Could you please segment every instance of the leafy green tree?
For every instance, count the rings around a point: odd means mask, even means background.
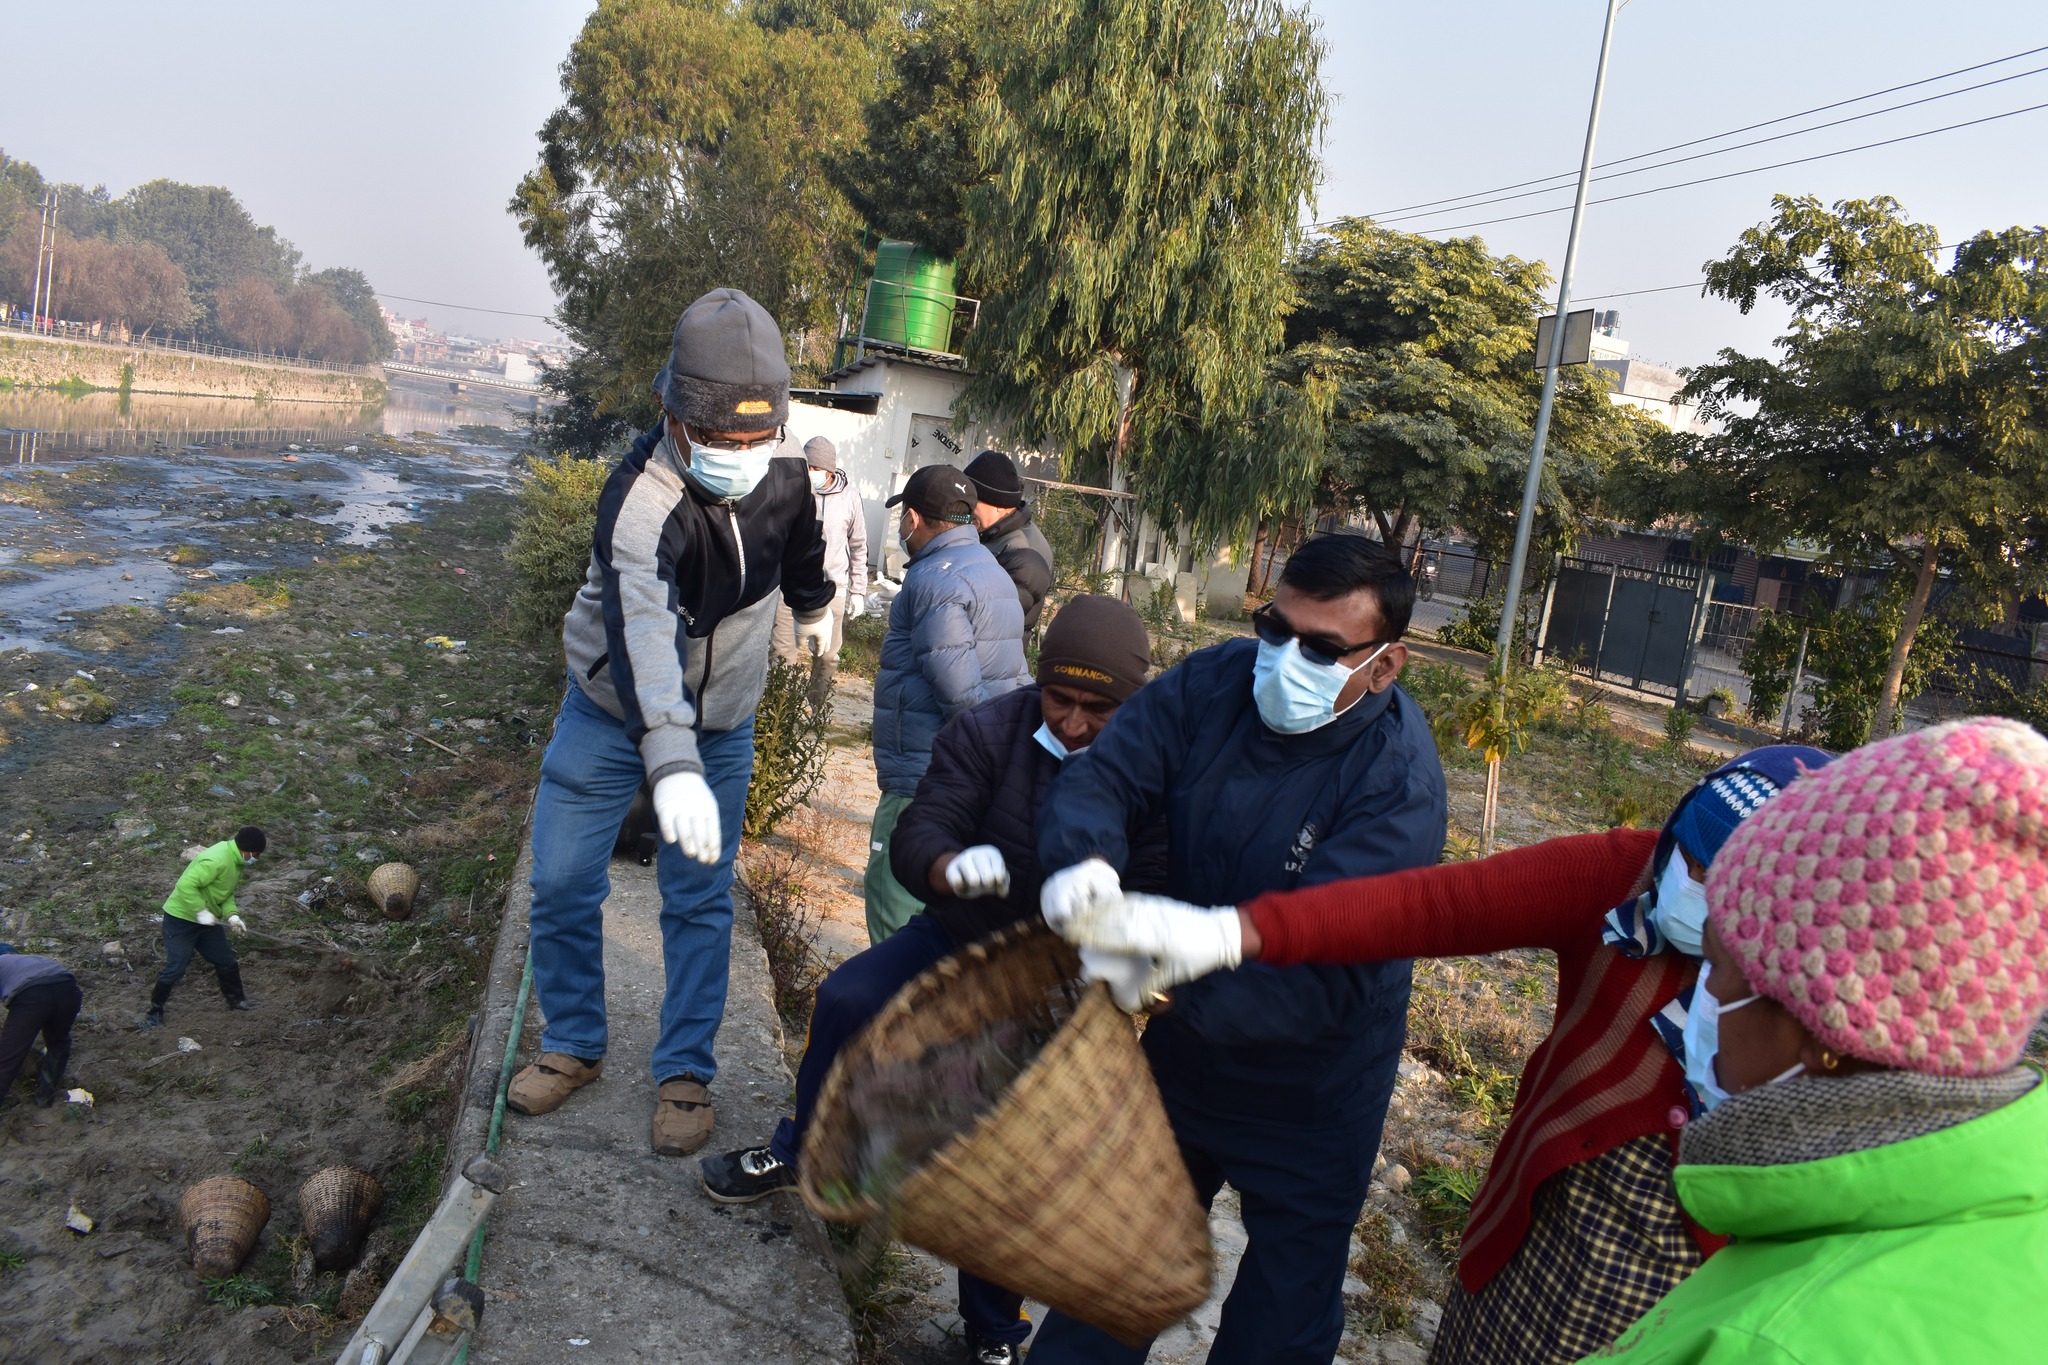
[[[596,385],[588,395],[570,394],[580,426],[571,441],[608,441],[653,417],[652,378],[664,361],[674,322],[686,304],[713,287],[734,286],[752,295],[781,323],[796,365],[813,368],[833,340],[836,297],[853,269],[860,225],[825,169],[861,137],[860,108],[871,82],[862,37],[849,30],[825,31],[797,23],[776,30],[722,0],[601,0],[563,63],[564,102],[542,127],[540,164],[522,180],[511,206],[528,243],[545,262],[562,301],[558,320],[593,360],[555,372],[558,382]]]
[[[1287,322],[1288,349],[1274,364],[1275,377],[1294,387],[1316,378],[1328,386],[1314,501],[1322,512],[1371,513],[1385,542],[1404,545],[1412,533],[1463,526],[1487,553],[1504,555],[1512,539],[1543,375],[1533,364],[1535,324],[1549,280],[1542,264],[1491,255],[1476,236],[1441,241],[1344,218],[1306,245],[1291,268],[1298,306]],[[1611,402],[1603,378],[1574,366],[1561,375],[1545,471],[1538,549],[1567,549],[1598,499],[1607,471],[1645,438],[1640,421]]]
[[[1269,395],[1264,367],[1279,345],[1288,298],[1286,258],[1315,179],[1325,99],[1317,68],[1322,49],[1312,18],[1275,0],[1014,0],[980,40],[981,63],[990,74],[973,103],[973,151],[986,176],[968,193],[965,267],[985,297],[980,321],[966,343],[973,377],[961,407],[1005,421],[1018,444],[1062,451],[1071,473],[1121,479],[1163,520],[1186,519],[1196,537],[1244,537],[1273,494],[1297,480],[1303,452],[1277,451],[1246,440],[1255,422],[1287,430],[1288,401]]]
[[[1707,265],[1707,290],[1748,310],[1767,294],[1792,310],[1775,359],[1728,351],[1693,372],[1687,391],[1723,429],[1688,445],[1672,465],[1667,496],[1704,522],[1771,549],[1798,539],[1819,545],[1843,567],[1892,567],[1907,584],[1873,707],[1879,735],[1894,730],[1912,650],[1938,575],[1949,574],[1970,601],[1987,607],[2048,586],[2048,280],[2048,230],[2018,227],[1972,236],[1943,271],[1936,229],[1910,221],[1896,201],[1883,197],[1824,206],[1815,197],[1778,197],[1773,219],[1745,232],[1727,258]]]
[[[120,198],[114,219],[115,233],[120,239],[152,243],[162,249],[183,271],[198,311],[197,326],[204,335],[217,332],[216,302],[221,293],[246,277],[264,281],[274,292],[288,290],[295,280],[301,257],[296,248],[279,237],[274,228],[258,225],[232,192],[217,186],[195,186],[162,179],[139,185]]]
[[[364,273],[354,268],[334,267],[320,271],[304,273],[300,283],[324,289],[338,306],[363,332],[367,340],[369,354],[363,358],[382,360],[391,356],[394,340],[377,299],[377,295]]]

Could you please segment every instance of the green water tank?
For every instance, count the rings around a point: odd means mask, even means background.
[[[955,263],[908,241],[883,241],[878,248],[865,330],[867,338],[920,350],[945,353],[949,350],[955,305]]]

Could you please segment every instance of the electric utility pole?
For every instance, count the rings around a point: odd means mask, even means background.
[[[47,191],[39,222],[38,252],[33,279],[30,318],[31,332],[40,332],[42,315],[44,267],[54,194]]]
[[[1625,0],[1609,0],[1565,256],[1560,274],[1556,321],[1552,329],[1530,459],[1520,509],[1496,645],[1502,674],[1510,667],[1515,625],[1539,492],[1546,445],[1567,328],[1571,286],[1593,163],[1595,140],[1616,17]]]

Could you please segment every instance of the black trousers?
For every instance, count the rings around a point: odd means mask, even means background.
[[[237,960],[222,924],[203,926],[196,922],[166,913],[162,922],[162,935],[166,953],[166,964],[157,978],[160,985],[167,987],[174,985],[186,974],[195,951],[219,973],[236,966]]]
[[[23,987],[13,995],[0,1031],[0,1097],[5,1097],[14,1085],[22,1065],[38,1033],[43,1037],[45,1052],[44,1072],[56,1081],[61,1080],[72,1049],[72,1027],[82,1005],[82,991],[76,979],[68,976]]]

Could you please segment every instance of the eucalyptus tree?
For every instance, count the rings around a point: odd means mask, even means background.
[[[1316,178],[1326,99],[1317,68],[1323,50],[1313,18],[1276,0],[1011,0],[981,32],[980,65],[988,74],[972,104],[972,146],[982,178],[967,193],[964,267],[984,296],[981,319],[966,343],[973,374],[962,408],[1004,418],[1018,443],[1061,451],[1071,473],[1122,480],[1162,519],[1185,518],[1197,536],[1243,537],[1269,504],[1304,486],[1313,452],[1285,444],[1291,400],[1271,393],[1265,367],[1280,345],[1289,296],[1286,262]]]

